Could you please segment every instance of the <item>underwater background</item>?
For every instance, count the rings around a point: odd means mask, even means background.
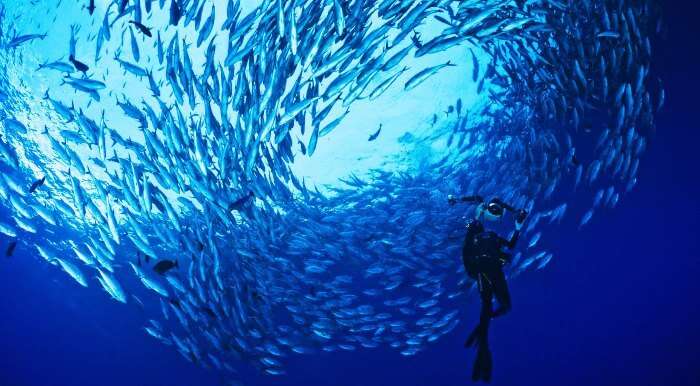
[[[579,227],[580,216],[567,215],[560,223],[549,227],[539,244],[556,255],[543,269],[527,271],[510,280],[514,311],[493,323],[491,334],[495,385],[695,385],[700,384],[700,301],[698,234],[699,196],[697,145],[700,141],[697,100],[698,89],[697,5],[664,2],[662,14],[667,30],[655,39],[652,62],[655,76],[662,79],[669,99],[655,118],[655,128],[639,168],[637,184],[614,209],[596,214],[585,227]],[[86,290],[37,254],[36,249],[18,247],[13,256],[0,258],[0,385],[229,385],[234,377],[200,367],[144,332],[145,321],[151,318],[149,306],[159,312],[158,303],[148,304],[145,309],[112,301],[93,279]],[[474,352],[463,348],[462,342],[478,316],[478,298],[473,292],[449,304],[460,309],[461,323],[414,355],[405,356],[389,346],[285,356],[284,375],[270,376],[240,361],[234,381],[247,385],[455,385],[469,383]],[[376,108],[370,104],[346,125],[363,122],[362,133],[339,131],[337,143],[319,141],[318,165],[311,156],[295,164],[297,172],[322,184],[377,165],[421,164],[408,156],[393,157],[405,149],[393,148],[420,106],[430,100],[429,116],[443,93],[445,102],[457,95],[473,95],[474,85],[451,82],[448,73],[434,92],[430,83],[403,106],[392,99]],[[367,147],[367,138],[382,121],[362,121],[382,114],[394,103],[391,121],[400,129],[386,124],[375,147]],[[590,207],[591,195],[570,198],[568,211],[582,214]],[[76,7],[62,15],[58,6],[59,18],[82,18],[86,11]],[[64,28],[63,35],[54,36],[61,45],[57,52],[66,51],[68,36]],[[9,219],[13,213],[3,202],[0,219]],[[39,53],[41,61],[62,56]],[[2,1],[5,8],[17,10],[18,4]],[[332,158],[343,150],[354,156]],[[443,63],[441,57],[424,65]],[[361,162],[353,159],[358,153],[365,157]],[[39,20],[33,19],[25,24],[33,27]],[[129,277],[130,287],[139,282]],[[73,92],[64,91],[68,101]],[[458,250],[453,257],[460,264]],[[124,275],[133,273],[125,266]],[[30,45],[23,52],[33,52]]]

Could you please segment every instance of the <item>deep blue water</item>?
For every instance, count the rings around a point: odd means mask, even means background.
[[[510,315],[494,323],[491,334],[495,365],[493,385],[700,385],[700,282],[700,255],[697,242],[700,188],[698,180],[698,144],[700,140],[697,99],[699,84],[696,21],[697,11],[673,4],[665,9],[669,33],[655,48],[657,70],[668,88],[669,102],[657,120],[657,131],[639,172],[639,184],[615,210],[596,217],[590,225],[577,232],[575,217],[569,217],[546,241],[557,256],[546,269],[520,276],[511,283],[514,308]],[[141,328],[144,319],[136,307],[125,308],[96,291],[85,291],[66,279],[64,274],[20,251],[13,258],[0,260],[0,385],[220,385],[218,377],[184,360],[178,353],[147,336]],[[473,352],[462,349],[462,342],[472,321],[468,321],[424,351],[409,359],[385,348],[344,353],[327,353],[289,358],[287,376],[274,378],[246,373],[247,385],[456,385],[469,383]],[[477,307],[474,297],[466,306],[476,315]]]

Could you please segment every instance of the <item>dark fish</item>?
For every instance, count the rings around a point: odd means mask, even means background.
[[[381,123],[377,131],[369,136],[368,141],[374,141],[379,135],[381,131],[382,127]]]
[[[216,318],[217,316],[212,309],[206,306],[205,306],[201,308],[203,309],[202,310],[208,315],[212,318]]]
[[[414,31],[414,33],[411,37],[411,40],[415,47],[419,49],[423,46],[422,45],[420,38],[420,34]]]
[[[153,270],[157,273],[161,275],[163,275],[168,271],[176,267],[179,267],[178,262],[177,260],[171,260],[163,259],[157,263],[153,266]]]
[[[87,7],[89,13],[91,16],[94,12],[96,8],[95,6],[95,2],[94,0],[90,0],[89,3],[89,5]]]
[[[251,191],[246,195],[242,197],[231,203],[228,207],[228,211],[234,210],[239,210],[248,200],[254,196],[253,192]]]
[[[132,21],[128,22],[131,23],[135,25],[140,32],[149,37],[152,37],[151,28],[147,27],[141,23],[136,21]]]
[[[180,301],[176,298],[169,298],[169,302],[175,307],[180,310],[182,309]]]
[[[473,82],[477,82],[479,74],[479,62],[473,50],[470,49],[472,60],[472,78]]]
[[[173,25],[177,25],[182,15],[180,5],[178,4],[178,0],[171,0],[170,15],[170,24]]]
[[[29,193],[33,193],[36,189],[44,184],[46,178],[45,176],[33,182],[29,189]]]
[[[76,69],[84,74],[89,70],[89,66],[82,62],[78,60],[72,55],[69,55],[69,60],[73,65]]]
[[[9,243],[5,253],[6,258],[7,257],[11,257],[13,254],[17,244],[17,242],[18,241],[14,240]]]

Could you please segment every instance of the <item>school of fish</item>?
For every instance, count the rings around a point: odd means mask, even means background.
[[[7,70],[0,77],[0,248],[9,257],[23,249],[42,258],[82,286],[100,288],[113,300],[149,311],[144,332],[179,351],[185,359],[234,377],[243,361],[270,375],[284,375],[286,356],[389,346],[408,357],[459,326],[472,284],[465,274],[460,257],[466,209],[448,205],[448,194],[477,194],[500,199],[531,212],[509,274],[546,267],[554,255],[546,249],[546,228],[560,224],[574,196],[590,195],[592,203],[576,222],[583,227],[597,214],[614,206],[635,186],[641,158],[654,131],[654,116],[664,104],[663,84],[652,72],[652,42],[663,29],[656,3],[648,0],[261,0],[245,11],[238,0],[117,0],[70,5],[50,0],[42,3],[59,17],[62,7],[78,7],[87,23],[71,25],[64,57],[45,57],[31,48],[51,35],[42,30],[18,30],[13,26],[23,10],[3,7],[0,12],[0,62]],[[444,112],[437,111],[428,136],[407,133],[402,139],[408,146],[426,142],[443,142],[445,151],[405,170],[368,170],[365,176],[349,175],[328,191],[309,186],[291,170],[296,158],[313,156],[322,137],[331,136],[357,101],[376,99],[393,86],[407,93],[440,72],[457,67],[455,59],[420,69],[404,65],[409,58],[429,57],[458,46],[473,64],[454,73],[471,79],[487,103],[466,108],[460,98]],[[55,79],[51,86],[36,94],[16,78],[32,55],[40,62],[29,70]],[[117,64],[123,73],[109,72],[107,63]],[[380,126],[368,140],[373,141],[383,134]],[[109,116],[123,115],[118,126]]]

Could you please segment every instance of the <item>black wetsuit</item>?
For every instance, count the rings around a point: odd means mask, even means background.
[[[472,376],[473,380],[491,381],[491,356],[488,344],[488,331],[490,319],[504,314],[510,310],[511,302],[507,282],[502,267],[509,262],[512,257],[503,250],[512,250],[517,242],[520,232],[516,230],[510,240],[506,240],[494,232],[485,230],[480,221],[474,219],[467,225],[468,229],[463,248],[463,261],[465,270],[469,276],[477,281],[481,302],[480,322],[464,344],[470,346],[477,342],[477,355]],[[499,303],[499,308],[494,312],[492,302],[494,295]]]

